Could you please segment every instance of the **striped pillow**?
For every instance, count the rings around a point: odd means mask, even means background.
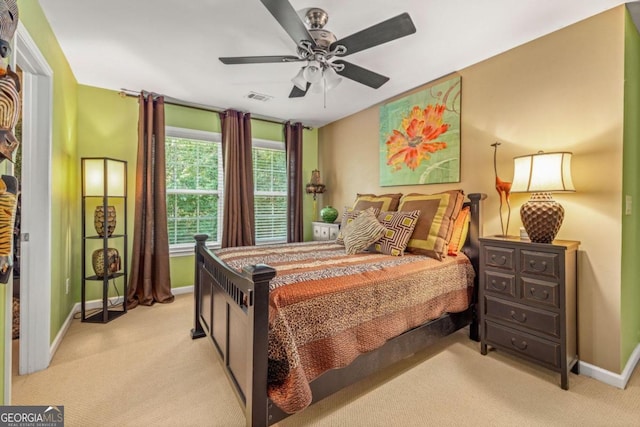
[[[346,228],[347,224],[353,221],[363,210],[356,210],[352,208],[345,206],[342,218],[341,223],[340,229],[336,239],[336,244],[344,245],[344,239],[343,232]],[[375,217],[380,213],[379,209],[371,207],[367,209],[373,210],[372,211]]]
[[[372,209],[368,209],[363,211],[351,222],[346,225],[343,235],[346,252],[348,254],[355,254],[366,249],[381,238],[386,233],[386,228],[381,224],[377,220]]]
[[[378,220],[387,230],[384,235],[375,245],[375,250],[384,254],[396,256],[402,256],[416,225],[420,214],[420,210],[416,210],[409,212],[383,212],[378,216]]]

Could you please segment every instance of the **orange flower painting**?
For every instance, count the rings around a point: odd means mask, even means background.
[[[392,166],[394,171],[400,170],[404,164],[412,170],[416,169],[422,161],[430,159],[430,154],[447,147],[446,142],[434,141],[437,137],[446,132],[450,126],[442,120],[445,105],[429,105],[423,110],[418,106],[414,106],[409,115],[402,120],[401,129],[394,129],[392,134],[386,142],[387,148],[387,165]]]
[[[459,182],[460,178],[459,168],[460,138],[460,76],[380,107],[380,186]]]

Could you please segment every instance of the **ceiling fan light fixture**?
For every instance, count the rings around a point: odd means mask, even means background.
[[[303,75],[307,82],[312,83],[312,84],[317,83],[321,80],[323,72],[322,68],[320,63],[316,61],[310,61],[308,65],[303,69]]]
[[[307,87],[307,81],[304,76],[304,72],[305,68],[304,67],[299,70],[299,71],[293,79],[291,80],[294,85],[299,89],[303,91],[305,91]]]
[[[323,77],[324,77],[325,85],[326,90],[330,90],[336,87],[342,80],[338,75],[332,66],[330,66],[325,69]]]
[[[325,86],[324,87],[324,83],[322,80],[317,83],[311,84],[309,91],[314,94],[319,94],[323,93]]]

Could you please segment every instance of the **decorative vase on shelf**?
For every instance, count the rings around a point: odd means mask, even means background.
[[[118,250],[114,248],[107,248],[107,276],[111,275],[117,272],[121,269],[121,259]],[[103,278],[105,274],[104,270],[105,264],[104,253],[104,249],[97,249],[92,254],[92,265],[95,273],[98,278]]]
[[[338,215],[338,211],[334,208],[331,206],[325,206],[320,212],[321,217],[324,222],[328,223],[332,223],[337,219]]]
[[[101,237],[105,237],[105,221],[107,225],[106,230],[108,238],[113,234],[116,226],[116,210],[114,206],[107,206],[107,212],[105,217],[104,206],[100,205],[96,207],[94,214],[94,224],[97,234]]]

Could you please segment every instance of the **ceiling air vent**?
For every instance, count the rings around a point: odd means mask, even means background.
[[[249,92],[249,93],[246,97],[253,100],[259,101],[266,102],[273,98],[273,96],[258,93],[254,92]]]

